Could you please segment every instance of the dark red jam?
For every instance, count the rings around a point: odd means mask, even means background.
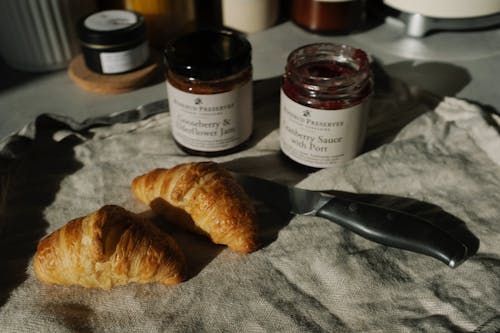
[[[333,79],[342,75],[349,75],[354,73],[354,69],[341,63],[332,63],[328,61],[323,61],[321,62],[306,64],[302,65],[303,69],[302,70],[310,76],[313,77],[320,77],[329,78]]]
[[[368,56],[361,50],[349,46],[326,43],[319,43],[305,46],[295,50],[289,55],[282,83],[280,114],[280,147],[286,157],[303,166],[310,168],[326,168],[340,165],[357,156],[361,150],[364,141],[369,107],[369,97],[372,91],[371,71]]]
[[[307,45],[292,52],[289,57],[282,85],[283,90],[287,96],[296,102],[313,108],[330,110],[343,109],[361,103],[367,96],[371,94],[372,88],[370,70],[368,58],[364,51],[343,45],[326,44]]]

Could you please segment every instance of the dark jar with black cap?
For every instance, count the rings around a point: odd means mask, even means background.
[[[146,35],[146,30],[144,18],[141,14],[127,10],[105,10],[90,15],[81,20],[78,25],[78,33],[85,62],[88,68],[93,71],[100,74],[120,74],[132,71],[138,69],[147,63],[149,59],[150,53]]]
[[[221,30],[200,30],[185,35],[171,42],[165,49],[165,56],[167,67],[167,90],[171,121],[172,134],[175,141],[184,151],[192,155],[213,156],[228,154],[242,149],[251,136],[253,129],[252,83],[251,46],[245,37],[237,33]]]

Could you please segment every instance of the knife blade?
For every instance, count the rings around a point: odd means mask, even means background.
[[[322,217],[343,227],[367,239],[380,244],[430,256],[442,261],[452,268],[457,267],[471,255],[466,243],[425,219],[405,212],[336,196],[320,191],[312,191],[283,185],[264,179],[232,172],[233,175],[249,196],[285,212],[300,215],[306,215]]]

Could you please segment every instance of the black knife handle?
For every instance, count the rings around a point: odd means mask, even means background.
[[[435,226],[416,216],[403,212],[364,203],[334,197],[318,210],[316,215],[325,218],[342,226],[367,239],[384,245],[403,249],[437,258],[451,267],[455,267],[468,257],[467,247],[461,242]]]

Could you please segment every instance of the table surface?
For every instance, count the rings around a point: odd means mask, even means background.
[[[500,108],[500,93],[497,82],[500,72],[500,28],[463,32],[438,32],[421,39],[404,36],[402,26],[396,21],[389,19],[383,23],[361,32],[343,36],[323,36],[310,33],[299,28],[290,22],[285,22],[265,31],[259,32],[248,36],[253,48],[254,80],[282,76],[287,56],[293,49],[306,44],[318,42],[346,43],[364,49],[392,76],[411,84],[415,84],[439,96],[455,96],[484,106],[486,110],[497,113]],[[82,90],[72,82],[65,70],[40,74],[19,72],[3,64],[0,67],[0,139],[19,130],[38,115],[44,113],[53,113],[68,116],[78,121],[93,117],[131,109],[143,104],[166,98],[166,88],[162,82],[129,93],[114,95],[99,95]]]

